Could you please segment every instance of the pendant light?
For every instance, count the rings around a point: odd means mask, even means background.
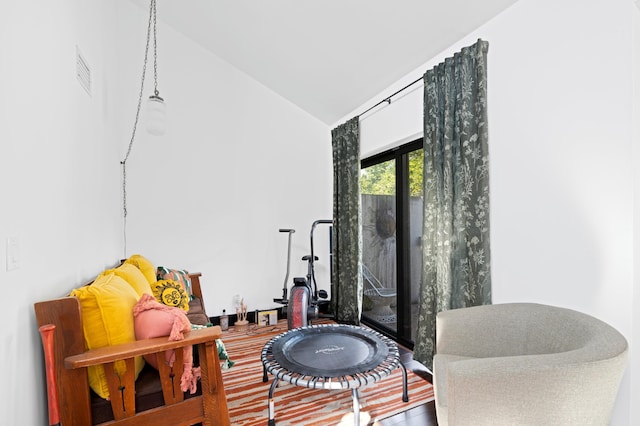
[[[147,102],[147,107],[146,128],[149,133],[155,136],[162,136],[166,130],[166,105],[163,98],[159,96],[156,91],[156,94],[150,96]]]
[[[124,257],[127,258],[127,217],[126,164],[131,152],[135,138],[140,115],[147,65],[150,41],[153,27],[153,57],[154,79],[154,93],[148,98],[146,116],[145,118],[147,131],[151,134],[156,136],[160,136],[164,134],[166,129],[166,105],[163,98],[159,95],[157,80],[157,37],[156,0],[150,0],[149,17],[142,75],[135,118],[130,140],[126,154],[124,159],[120,162],[122,166],[123,204],[123,235]]]

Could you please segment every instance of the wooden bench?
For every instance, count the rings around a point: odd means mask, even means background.
[[[57,390],[61,425],[67,426],[75,425],[82,426],[98,424],[107,425],[147,425],[186,426],[196,424],[226,426],[230,424],[216,341],[221,335],[221,327],[215,326],[191,331],[185,334],[184,340],[169,342],[167,336],[89,350],[85,350],[80,301],[74,297],[64,297],[58,299],[40,302],[34,305],[38,326],[50,324],[55,326],[53,342],[55,385]],[[180,377],[182,366],[182,350],[176,350],[176,372],[165,363],[159,363],[159,372],[147,365],[134,383],[134,357],[155,353],[164,358],[166,350],[182,348],[193,345],[201,370],[201,378],[196,395],[180,391]],[[104,365],[111,397],[109,402],[92,393],[88,383],[87,366]],[[114,362],[124,360],[127,366],[127,373],[121,378],[112,373]],[[199,274],[190,274],[194,294],[202,299]],[[105,405],[109,413],[103,414]]]

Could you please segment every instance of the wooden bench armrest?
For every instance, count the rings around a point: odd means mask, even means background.
[[[192,294],[197,297],[201,299],[203,298],[202,293],[201,283],[200,282],[200,277],[203,275],[199,272],[192,272],[194,273],[189,273],[189,277],[191,281]],[[204,310],[204,305],[203,308]]]
[[[66,357],[64,361],[65,367],[69,369],[74,369],[103,364],[144,355],[151,354],[173,349],[181,348],[186,346],[215,341],[220,338],[222,334],[219,325],[207,328],[192,330],[186,333],[184,340],[174,341],[168,341],[168,336],[141,340],[133,342],[93,349],[77,355]]]

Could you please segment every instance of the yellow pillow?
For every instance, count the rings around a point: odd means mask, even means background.
[[[165,305],[179,308],[185,311],[189,311],[189,296],[180,282],[169,280],[159,280],[151,286],[153,293],[153,295],[157,301]]]
[[[70,295],[79,298],[82,310],[83,329],[86,347],[90,349],[136,341],[135,336],[133,316],[133,308],[138,299],[138,295],[131,285],[113,273],[106,273],[97,277],[93,284],[73,290]],[[109,399],[109,392],[104,369],[101,365],[88,368],[88,377],[91,388],[102,398]],[[143,357],[135,357],[135,377],[137,377],[144,365]],[[116,361],[114,368],[117,374],[123,374],[126,369],[124,361]]]
[[[140,269],[131,263],[124,263],[117,268],[104,271],[101,275],[112,273],[122,278],[134,288],[139,297],[145,293],[152,294],[152,290],[149,282]]]
[[[151,286],[157,281],[156,272],[154,265],[147,259],[143,256],[139,254],[134,254],[128,258],[125,262],[126,263],[132,264],[137,267],[144,275],[148,281]]]

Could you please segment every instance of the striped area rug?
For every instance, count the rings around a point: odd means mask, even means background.
[[[263,347],[271,338],[287,330],[286,320],[280,320],[278,326],[252,327],[246,332],[236,332],[232,327],[222,336],[229,358],[236,363],[231,369],[222,371],[232,425],[266,425],[268,418],[268,392],[273,377],[269,374],[269,382],[262,383],[263,372],[260,354]],[[275,417],[277,426],[296,425],[315,425],[320,426],[343,425],[353,425],[352,398],[350,390],[319,390],[300,387],[281,381],[274,393]],[[376,425],[377,421],[433,400],[433,386],[428,382],[408,370],[409,403],[402,402],[402,371],[399,367],[387,377],[376,383],[360,388],[359,392],[361,409],[360,425]],[[324,319],[313,323],[329,322]]]

